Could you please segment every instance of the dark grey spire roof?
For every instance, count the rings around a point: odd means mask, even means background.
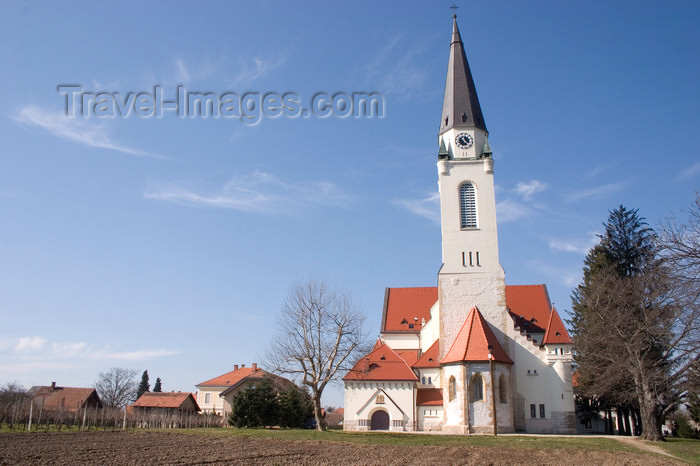
[[[455,127],[473,128],[475,127],[487,132],[482,112],[456,20],[456,15],[454,15],[453,29],[443,106],[440,128],[440,134],[449,129]]]

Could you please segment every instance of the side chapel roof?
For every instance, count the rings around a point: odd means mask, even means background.
[[[491,353],[495,361],[505,363],[512,364],[513,362],[501,346],[490,327],[481,314],[475,305],[470,311],[461,329],[452,345],[440,364],[444,364],[466,361],[489,361],[489,347],[491,347]]]

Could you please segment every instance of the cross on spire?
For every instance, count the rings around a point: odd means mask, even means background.
[[[456,9],[459,8],[457,5],[454,4],[450,7],[453,11],[453,18],[456,18]]]

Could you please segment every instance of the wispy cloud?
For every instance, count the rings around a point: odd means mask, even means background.
[[[151,187],[143,195],[147,199],[171,202],[194,207],[209,207],[278,215],[296,215],[308,206],[317,205],[345,206],[351,198],[332,183],[323,181],[287,183],[271,174],[255,170],[251,175],[233,177],[223,188],[212,191],[193,189],[186,185],[173,183]]]
[[[581,254],[587,254],[594,245],[598,243],[598,238],[595,233],[591,233],[587,239],[583,240],[572,240],[550,239],[549,244],[550,249],[566,252],[571,252]]]
[[[532,180],[527,182],[518,182],[515,189],[514,188],[514,192],[521,196],[525,200],[531,200],[533,195],[540,192],[544,191],[547,187],[547,185],[537,180]]]
[[[589,199],[594,199],[604,197],[620,191],[625,187],[626,183],[621,181],[593,187],[586,189],[576,190],[565,195],[565,199],[571,201],[577,201]]]
[[[251,60],[243,62],[239,65],[240,67],[238,72],[234,77],[231,84],[236,87],[245,86],[249,86],[257,80],[264,77],[276,69],[283,65],[286,60],[283,55],[282,57],[273,59],[265,59],[260,57],[256,57]]]
[[[174,355],[178,352],[162,348],[160,349],[146,349],[133,351],[123,352],[105,350],[101,351],[97,351],[90,356],[94,359],[107,360],[138,361],[148,360],[161,357]]]
[[[176,84],[191,84],[211,77],[215,75],[217,68],[217,64],[208,59],[205,59],[195,64],[186,61],[181,57],[176,57],[174,60],[175,71],[174,76]],[[164,81],[169,83],[169,80]]]
[[[678,175],[676,179],[680,181],[686,180],[694,177],[700,174],[700,162],[696,162],[695,164],[690,167],[685,169]]]
[[[27,106],[11,117],[17,122],[23,125],[37,127],[45,130],[59,138],[91,147],[112,150],[131,155],[164,158],[159,155],[131,148],[113,140],[103,124],[98,124],[81,117],[70,117],[61,112],[50,112],[35,106]]]
[[[406,200],[408,199],[393,199],[393,204],[438,224],[440,223],[440,206],[439,204],[440,198],[438,193],[435,193],[421,199]]]
[[[532,260],[527,263],[528,268],[538,275],[543,275],[548,278],[548,282],[549,282],[563,286],[567,288],[573,288],[579,283],[581,276],[580,268],[570,268],[554,266],[541,260]],[[560,306],[564,303],[555,303]]]
[[[506,199],[496,204],[497,220],[500,223],[504,223],[517,220],[524,217],[531,215],[534,213],[533,209],[526,205],[517,201],[510,199]]]
[[[15,347],[14,351],[18,353],[29,352],[35,352],[41,350],[47,340],[45,338],[38,336],[32,337],[24,337],[20,338]]]
[[[83,342],[53,342],[47,346],[48,339],[40,336],[22,337],[16,340],[14,347],[14,353],[21,353],[18,357],[25,361],[64,361],[77,359],[82,360],[110,361],[114,360],[131,361],[142,361],[177,354],[177,352],[166,348],[146,349],[140,349],[129,351],[116,351],[107,346],[93,345]]]
[[[407,46],[404,38],[400,35],[395,35],[386,45],[380,49],[374,59],[369,62],[367,68],[367,82],[383,93],[397,96],[401,100],[407,100],[414,96],[422,89],[427,76],[425,68],[418,65],[416,58],[425,47],[419,42],[415,40]]]

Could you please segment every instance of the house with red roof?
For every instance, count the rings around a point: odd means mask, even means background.
[[[571,339],[557,311],[552,305],[545,285],[508,285],[499,259],[493,160],[485,123],[455,16],[454,15],[446,82],[438,140],[437,166],[441,216],[442,262],[438,272],[437,287],[386,288],[379,338],[372,351],[359,361],[344,377],[345,391],[344,429],[406,431],[437,430],[459,434],[506,432],[576,433],[571,370]]]
[[[131,405],[134,413],[147,414],[161,414],[165,415],[178,414],[194,414],[199,413],[200,409],[195,399],[191,393],[187,392],[145,392]]]
[[[245,388],[260,382],[264,378],[270,379],[275,386],[280,389],[284,389],[293,383],[287,379],[265,371],[258,367],[257,363],[253,363],[249,368],[244,365],[234,365],[234,369],[231,371],[196,385],[198,391],[195,396],[196,401],[203,412],[216,414],[225,415],[231,411],[231,405],[234,395]]]
[[[40,407],[51,410],[60,410],[66,412],[75,412],[85,407],[94,408],[102,408],[103,406],[95,388],[67,387],[57,386],[54,381],[50,386],[35,386],[28,390],[28,394],[36,407]]]

